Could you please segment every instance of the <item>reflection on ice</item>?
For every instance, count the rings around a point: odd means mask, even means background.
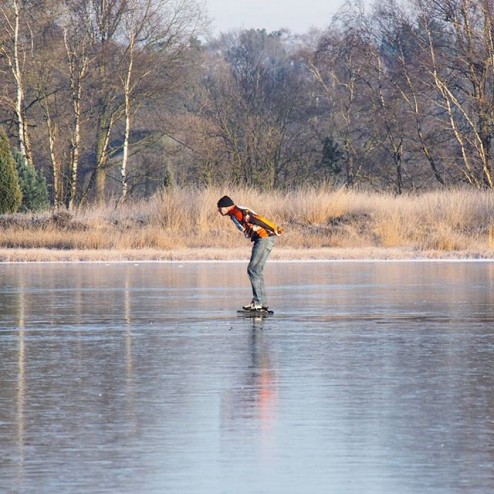
[[[0,267],[0,364],[2,368],[0,434],[2,449],[0,488],[2,492],[109,492],[362,493],[485,493],[494,490],[494,422],[492,396],[494,381],[493,262],[291,263],[270,262],[265,270],[274,317],[245,319],[235,313],[250,297],[244,263],[33,265],[5,265]]]

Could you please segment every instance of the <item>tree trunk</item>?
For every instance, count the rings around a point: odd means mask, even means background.
[[[15,16],[14,27],[14,37],[13,58],[11,67],[16,83],[16,94],[15,111],[17,119],[18,133],[18,144],[19,150],[29,166],[33,166],[33,163],[28,134],[26,121],[24,113],[24,93],[22,73],[20,65],[20,56],[19,51],[21,34],[20,31],[20,1],[14,0],[14,12]]]
[[[121,175],[121,200],[123,201],[127,198],[128,190],[128,178],[127,174],[129,149],[129,144],[131,125],[131,84],[133,64],[134,57],[135,35],[132,34],[129,46],[129,63],[125,80],[124,85],[125,113],[125,128],[124,135],[123,154],[120,173]]]

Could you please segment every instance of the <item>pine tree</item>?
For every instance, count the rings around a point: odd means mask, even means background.
[[[8,139],[4,130],[0,128],[0,214],[12,213],[18,210],[22,200],[22,195],[19,183],[18,175],[14,158],[13,158]]]
[[[19,210],[23,212],[44,210],[49,208],[49,201],[48,190],[46,180],[41,171],[37,171],[32,167],[28,165],[24,157],[21,153],[17,152],[14,154],[22,195],[22,202]]]
[[[322,157],[320,163],[320,168],[325,171],[331,175],[338,175],[342,170],[341,161],[343,157],[343,154],[340,149],[338,144],[335,140],[330,137],[326,137],[323,142]]]

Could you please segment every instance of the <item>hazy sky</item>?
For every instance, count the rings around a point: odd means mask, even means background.
[[[212,29],[214,33],[239,28],[247,29],[252,28],[264,28],[268,31],[276,30],[285,27],[298,34],[306,33],[311,27],[325,28],[329,24],[332,16],[343,4],[345,0],[205,0],[206,7],[213,22]]]

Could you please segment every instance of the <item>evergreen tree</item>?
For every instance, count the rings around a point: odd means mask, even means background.
[[[29,166],[21,153],[17,152],[13,154],[16,162],[22,196],[22,202],[19,210],[23,212],[32,211],[38,211],[48,209],[50,205],[46,180],[41,171],[36,171],[33,167]]]
[[[17,211],[22,201],[22,195],[19,183],[18,175],[14,158],[13,158],[8,139],[4,130],[0,128],[0,214],[11,213]]]
[[[320,168],[331,175],[336,175],[340,174],[342,170],[341,161],[343,157],[343,154],[339,147],[338,143],[333,138],[326,136],[323,143],[322,156],[320,163]]]

